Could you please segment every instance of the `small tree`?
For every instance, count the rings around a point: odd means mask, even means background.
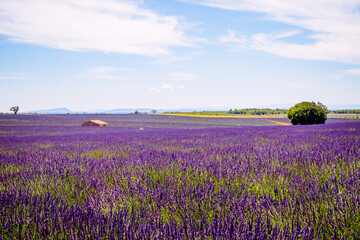
[[[294,125],[301,124],[299,125],[312,124],[324,124],[327,119],[327,115],[329,111],[325,105],[319,102],[317,104],[314,102],[301,102],[289,109],[288,114],[288,119],[290,119],[292,124]]]
[[[157,112],[157,110],[151,110],[152,115],[153,114],[156,114]]]
[[[14,106],[10,108],[10,111],[13,111],[15,115],[16,113],[17,115],[18,110],[19,112],[19,107],[18,106]]]

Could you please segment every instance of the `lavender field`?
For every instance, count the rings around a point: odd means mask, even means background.
[[[360,120],[330,119],[325,125],[291,126],[282,126],[265,119],[219,119],[163,116],[111,115],[0,115],[0,239],[359,239],[360,233]],[[80,127],[81,122],[94,118],[109,122],[110,127]],[[287,118],[277,121],[288,122]]]

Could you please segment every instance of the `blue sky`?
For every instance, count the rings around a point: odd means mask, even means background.
[[[325,105],[344,104],[360,104],[360,0],[182,0],[1,0],[0,8],[0,112],[7,112],[11,106],[18,105],[21,111],[66,107],[74,111],[100,109],[131,108],[182,108],[215,107],[243,108],[275,104],[296,103],[302,101],[322,101]]]

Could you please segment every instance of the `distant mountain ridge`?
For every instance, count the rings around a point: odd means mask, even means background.
[[[77,111],[73,111],[65,107],[63,108],[58,108],[43,110],[36,110],[24,112],[25,113],[49,114],[79,114],[83,113],[94,114],[126,114],[133,113],[137,111],[141,113],[150,113],[154,109],[149,108],[131,108],[104,110],[97,110]],[[193,108],[171,109],[155,109],[157,113],[172,112],[182,112],[203,111],[227,111],[231,108],[226,107],[218,108],[214,108],[210,107],[206,108],[205,107],[203,108]]]
[[[25,113],[29,113],[46,114],[61,114],[74,113],[76,113],[67,108],[55,108],[53,109],[41,110],[37,110],[25,112]]]
[[[24,113],[28,113],[47,114],[79,114],[83,113],[94,114],[98,114],[102,113],[107,114],[123,114],[134,113],[135,111],[144,112],[150,113],[152,109],[144,108],[124,109],[101,110],[97,110],[79,111],[73,111],[69,109],[64,107],[65,108],[58,108],[43,110],[36,110],[24,112]]]

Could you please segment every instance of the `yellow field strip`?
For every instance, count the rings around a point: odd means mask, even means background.
[[[158,115],[175,116],[192,117],[209,118],[270,118],[268,117],[275,118],[282,118],[285,116],[279,115],[260,115],[262,116],[254,115],[237,116],[219,115],[205,115],[187,114],[156,114]]]
[[[268,121],[276,123],[282,125],[288,125],[286,126],[292,125],[292,124],[284,122],[272,120],[265,119]]]

